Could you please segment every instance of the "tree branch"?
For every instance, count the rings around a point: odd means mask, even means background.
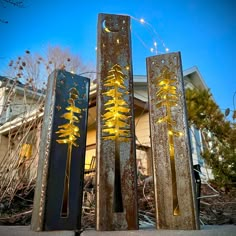
[[[23,8],[24,6],[24,1],[9,0],[2,0],[0,1],[5,2],[12,5],[16,7]]]
[[[0,23],[8,24],[8,21],[1,19],[0,18]]]

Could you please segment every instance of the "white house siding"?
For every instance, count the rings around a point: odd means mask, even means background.
[[[151,162],[151,158],[150,137],[149,116],[148,107],[147,82],[146,76],[134,76],[134,94],[135,98],[145,103],[146,101],[146,105],[143,109],[139,107],[135,107],[135,127],[137,150],[137,165],[142,167],[143,173],[149,175],[152,173]],[[88,167],[91,161],[92,157],[96,155],[96,107],[94,107],[89,109],[89,120],[87,136],[86,165]],[[11,105],[12,110],[10,116],[20,114],[26,110],[29,112],[37,104],[36,97],[28,96],[24,97],[24,93],[22,91],[19,95],[16,92],[14,99]],[[198,164],[202,165],[203,160],[200,157],[200,149],[199,142],[202,146],[201,137],[199,131],[195,130],[189,133],[191,134],[192,150],[193,154],[194,164]],[[196,69],[192,67],[187,74],[185,73],[186,86],[191,87],[200,86],[201,88],[205,86]],[[0,160],[8,147],[6,144],[6,139],[4,137],[0,142]],[[3,104],[5,95],[3,87],[0,90],[0,105]],[[34,150],[38,150],[38,143],[40,142],[39,133],[37,133],[38,141],[34,141],[37,143]],[[37,163],[37,154],[36,158],[32,165],[34,170],[36,169]],[[33,171],[29,173],[31,178],[37,172]],[[195,81],[192,85],[192,81]]]
[[[150,147],[150,134],[149,117],[149,113],[147,112],[143,112],[145,113],[138,114],[135,118],[135,132],[137,140],[136,141],[137,144],[145,146]]]
[[[1,192],[4,188],[11,189],[13,194],[17,186],[23,184],[24,182],[28,184],[29,181],[34,181],[37,175],[38,157],[39,145],[40,141],[41,123],[39,123],[31,130],[26,128],[24,129],[19,129],[7,134],[12,136],[9,139],[7,136],[1,135],[0,146],[0,186]],[[31,155],[27,157],[23,156],[23,152],[22,148],[26,143],[31,149]]]
[[[90,168],[90,164],[92,160],[92,157],[95,156],[96,156],[96,125],[94,125],[88,129],[87,132],[86,150],[85,169],[89,169]]]
[[[4,104],[5,98],[5,88],[0,88],[0,116],[2,113],[4,105],[3,107]],[[0,120],[1,122],[1,118]]]
[[[150,151],[149,152],[150,146],[150,140],[149,119],[149,114],[148,112],[141,109],[137,109],[135,113],[136,117],[135,118],[135,129],[136,139],[137,149],[136,153],[137,161],[137,165],[142,167],[144,174],[149,175],[151,174]],[[87,146],[86,151],[86,159],[85,168],[88,169],[92,159],[92,157],[96,156],[96,124],[94,124],[88,128],[86,146]]]

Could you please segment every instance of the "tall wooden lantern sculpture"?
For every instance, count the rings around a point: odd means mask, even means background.
[[[186,118],[186,111],[183,82],[182,69],[180,53],[171,53],[147,58],[148,85],[149,93],[150,125],[153,165],[156,212],[156,221],[158,229],[199,229],[194,188],[191,154],[189,142],[188,129]]]
[[[44,119],[42,127],[41,140],[39,155],[38,175],[36,186],[32,219],[31,228],[36,231],[49,230],[80,230],[81,224],[83,186],[84,164],[85,160],[86,140],[87,115],[88,113],[89,79],[87,78],[72,74],[63,70],[56,70],[49,77],[44,113]]]
[[[131,55],[130,22],[130,17],[121,15],[99,14],[98,23],[98,36],[97,59],[98,76],[97,99],[97,189],[96,212],[96,226],[97,230],[115,230],[138,229],[137,197],[136,188],[136,166],[135,145],[134,122],[133,99],[133,85]]]

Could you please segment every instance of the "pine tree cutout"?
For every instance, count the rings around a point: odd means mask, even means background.
[[[80,136],[79,127],[75,124],[79,122],[79,118],[75,115],[81,113],[81,109],[77,107],[76,108],[75,102],[78,98],[78,92],[75,87],[69,90],[69,97],[68,102],[69,106],[65,108],[68,112],[64,113],[61,117],[67,120],[69,122],[62,125],[58,126],[59,130],[56,133],[58,134],[59,140],[55,140],[60,144],[66,144],[68,145],[67,154],[66,167],[65,172],[64,185],[63,196],[61,212],[61,216],[64,217],[68,217],[69,213],[69,200],[70,180],[71,158],[72,149],[74,145],[74,147],[78,147],[78,145],[76,141]]]
[[[157,101],[156,106],[158,108],[165,107],[166,113],[165,117],[159,119],[155,122],[160,123],[166,122],[167,126],[168,137],[169,151],[171,168],[172,182],[173,209],[173,215],[179,215],[180,213],[178,200],[177,189],[176,177],[175,160],[174,137],[174,136],[178,137],[183,135],[183,133],[175,130],[174,125],[175,127],[176,123],[172,118],[171,113],[171,108],[178,106],[179,96],[176,85],[177,80],[176,75],[172,72],[170,72],[168,67],[164,67],[159,77],[157,77],[156,82],[157,93],[156,94]]]
[[[108,101],[104,104],[105,112],[102,118],[104,122],[102,130],[102,135],[104,140],[114,140],[115,144],[115,167],[114,188],[114,192],[113,207],[114,212],[123,212],[123,205],[121,189],[120,163],[120,141],[128,141],[130,136],[129,113],[128,103],[124,100],[124,95],[129,94],[125,85],[125,77],[119,64],[115,64],[109,71],[105,81],[104,87],[108,89],[108,91],[103,93],[105,96],[109,97]]]

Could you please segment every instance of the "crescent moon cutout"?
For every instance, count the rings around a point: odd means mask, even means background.
[[[104,20],[102,24],[103,29],[107,32],[109,32],[107,33],[111,32],[107,26],[106,28],[106,20]]]
[[[113,30],[108,28],[106,25],[106,21],[105,19],[102,23],[102,26],[105,32],[106,30],[107,33],[114,32],[119,32],[119,30],[113,29]]]

